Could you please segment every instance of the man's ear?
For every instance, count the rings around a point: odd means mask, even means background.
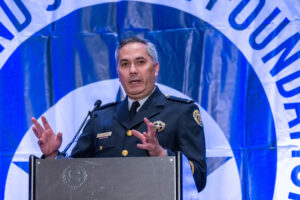
[[[118,79],[120,82],[120,79],[119,68],[117,64],[117,71]]]
[[[155,71],[155,76],[158,76],[159,70],[159,63],[157,63],[154,65]]]

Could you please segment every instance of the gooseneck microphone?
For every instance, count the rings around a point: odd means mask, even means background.
[[[102,101],[98,99],[94,104],[94,107],[92,111],[88,111],[88,113],[83,121],[75,135],[72,140],[65,148],[60,154],[65,156],[66,154],[66,153],[70,147],[74,142],[77,137],[80,133],[87,120],[89,116],[92,118],[94,118],[98,116],[95,114],[93,114],[94,111],[100,108]]]
[[[94,103],[94,110],[93,108],[92,112],[100,108],[100,107],[102,103],[103,102],[99,99],[95,101],[97,102]]]

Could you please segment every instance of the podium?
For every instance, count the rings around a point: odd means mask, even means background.
[[[181,155],[179,152],[177,156],[159,157],[137,157],[115,158],[78,158],[74,159],[70,158],[49,160],[45,159],[39,159],[34,156],[30,156],[29,191],[29,199],[32,200],[122,200],[182,200],[182,186],[181,181],[182,177],[181,166]]]

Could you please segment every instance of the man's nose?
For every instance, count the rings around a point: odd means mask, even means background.
[[[129,68],[130,73],[137,73],[137,69],[134,63],[133,62],[130,66],[130,70]]]

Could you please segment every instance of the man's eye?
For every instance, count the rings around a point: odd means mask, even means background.
[[[120,66],[125,67],[129,65],[127,64],[129,63],[125,62],[120,64],[122,65]]]
[[[143,60],[138,60],[137,63],[139,65],[141,65],[145,63],[145,61]]]

